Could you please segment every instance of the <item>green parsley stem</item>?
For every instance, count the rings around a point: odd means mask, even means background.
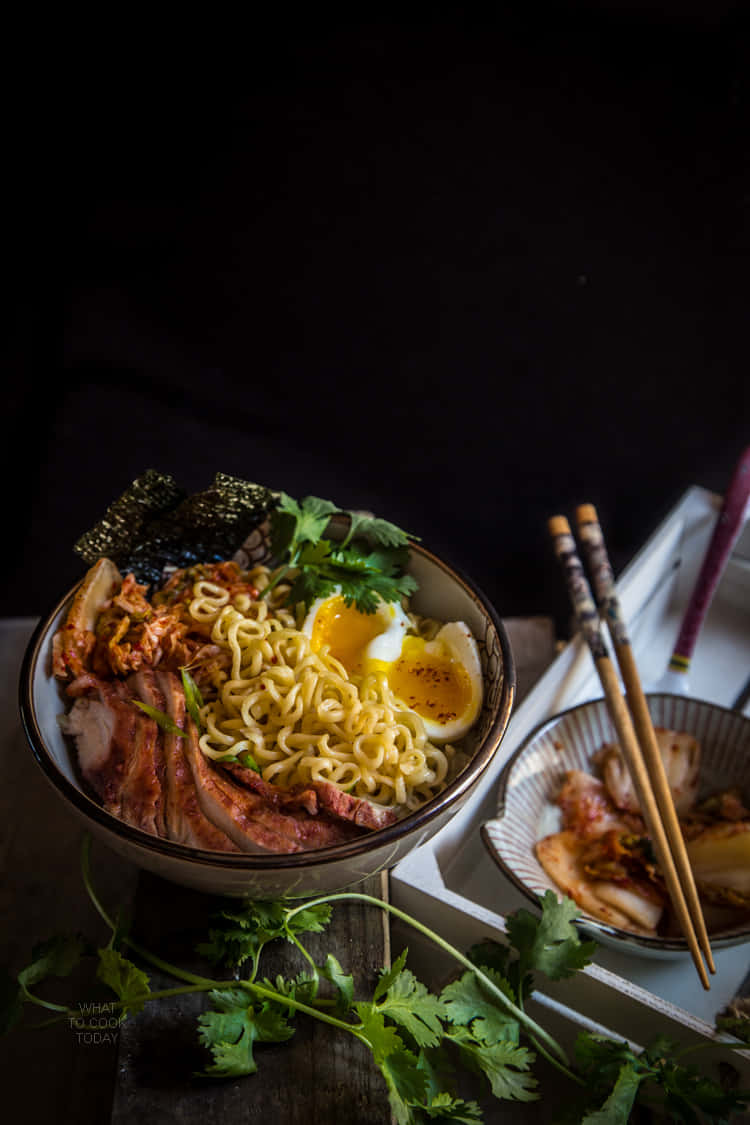
[[[242,980],[233,982],[233,988],[238,986],[257,996],[286,1006],[329,1024],[339,1029],[352,1033],[364,1042],[368,1042],[357,1026],[329,1015],[319,1010],[285,995],[273,989],[269,989],[262,985],[252,981]]]
[[[568,1074],[569,1061],[563,1049],[551,1035],[512,1001],[475,965],[462,953],[434,931],[391,904],[369,895],[355,892],[342,892],[306,902],[288,912],[290,918],[300,911],[330,902],[341,901],[362,901],[378,907],[394,915],[427,937],[466,968],[473,972],[482,984],[519,1022],[525,1026],[529,1034],[542,1043],[556,1056],[565,1067]]]
[[[296,935],[292,934],[288,938],[297,948],[303,957],[307,960],[311,967],[314,977],[316,993],[319,981],[319,974],[317,966],[314,959]]]
[[[128,945],[130,949],[152,965],[170,975],[194,985],[202,986],[206,989],[218,987],[218,982],[209,979],[189,972],[162,960],[140,945],[127,935],[123,935],[122,941]],[[93,887],[90,871],[90,861],[91,839],[87,832],[83,838],[81,854],[81,867],[84,884],[90,899],[100,916],[109,928],[114,931],[117,927],[101,903]]]
[[[71,1014],[76,1014],[67,1005],[63,1005],[42,999],[29,991],[26,987],[23,987],[23,995],[24,999],[34,1004],[44,1008],[61,1014],[58,1018],[64,1018]]]
[[[35,1024],[30,1025],[32,1029],[37,1030],[46,1028],[70,1019],[79,1014],[72,1009],[66,1009],[65,1011],[40,1022]]]

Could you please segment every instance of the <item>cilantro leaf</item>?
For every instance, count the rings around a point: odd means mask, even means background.
[[[636,1056],[627,1042],[606,1039],[588,1032],[582,1032],[577,1036],[574,1049],[576,1060],[589,1088],[596,1084],[602,1088],[611,1089],[622,1067],[635,1061]]]
[[[286,1014],[279,1006],[268,1002],[256,1006],[249,1002],[247,993],[242,989],[214,990],[209,994],[214,1008],[201,1014],[198,1019],[200,1041],[210,1050],[213,1062],[200,1074],[207,1077],[238,1077],[255,1073],[258,1069],[254,1057],[255,1042],[284,1042],[293,1036],[295,1030],[289,1025]]]
[[[476,1102],[468,1102],[460,1098],[455,1098],[447,1092],[441,1092],[436,1095],[428,1102],[420,1107],[421,1115],[423,1119],[460,1125],[480,1125],[483,1120],[481,1109]]]
[[[149,977],[132,962],[123,956],[119,950],[111,947],[98,950],[99,962],[97,970],[97,977],[115,992],[122,1004],[123,1017],[141,1011],[150,996]]]
[[[318,903],[310,906],[305,906],[302,910],[296,909],[291,917],[285,917],[284,932],[286,936],[293,935],[300,935],[304,933],[320,933],[324,931],[330,922],[332,913],[332,906],[327,903]],[[286,916],[289,912],[287,907],[283,907]]]
[[[486,993],[474,973],[467,971],[461,978],[448,984],[441,994],[447,1019],[454,1025],[468,1027],[477,1040],[487,1044],[502,1042],[519,1043],[519,1027],[515,1018],[500,1008],[493,998]],[[501,991],[512,1000],[513,995],[508,982],[492,969],[486,969],[486,974]]]
[[[582,1118],[582,1125],[627,1125],[637,1095],[643,1078],[643,1073],[634,1062],[626,1062],[621,1068],[611,1092],[599,1109],[589,1113]]]
[[[290,576],[291,586],[287,600],[293,604],[302,603],[308,607],[316,598],[332,596],[339,589],[347,604],[355,603],[361,612],[374,613],[380,599],[392,603],[416,590],[416,581],[410,576],[402,573],[408,560],[408,534],[392,523],[363,513],[342,510],[331,502],[309,496],[298,502],[282,492],[271,520],[271,550],[282,566],[261,596],[271,590],[282,577]],[[331,518],[337,514],[349,516],[350,524],[348,534],[341,542],[335,543],[323,537]]]
[[[487,939],[472,946],[467,952],[468,959],[482,971],[493,970],[506,981],[509,989],[508,995],[512,998],[527,995],[533,990],[533,974],[523,972],[518,959],[511,956],[511,947],[494,940]]]
[[[346,974],[334,954],[329,953],[323,965],[317,967],[321,975],[335,986],[337,994],[335,1009],[339,1014],[343,1014],[351,1008],[354,998],[354,983],[352,974]]]
[[[196,951],[214,964],[227,964],[237,968],[250,959],[257,963],[261,951],[265,944],[278,938],[293,940],[294,936],[309,932],[322,932],[329,923],[332,909],[329,904],[320,904],[292,912],[283,902],[249,901],[244,905],[223,910],[214,916],[214,925],[209,929],[209,940],[196,945]]]
[[[509,939],[519,954],[519,970],[522,974],[530,969],[541,971],[551,979],[559,979],[571,976],[589,963],[597,947],[595,942],[582,942],[571,921],[580,914],[577,905],[568,898],[558,899],[553,891],[547,890],[541,900],[542,914],[540,919],[525,909],[520,909],[509,916],[507,930]]]
[[[388,980],[387,990],[377,1006],[380,1012],[404,1028],[420,1047],[437,1046],[443,1035],[443,1026],[440,1019],[446,1014],[443,1001],[429,992],[427,988],[407,969],[402,966],[394,976],[393,970],[384,972],[374,995],[378,997],[383,981]]]
[[[388,1090],[390,1104],[398,1125],[409,1125],[414,1119],[410,1108],[424,1101],[427,1087],[427,1075],[419,1068],[417,1056],[406,1047],[395,1029],[386,1024],[383,1014],[375,1003],[359,1002],[354,1006],[361,1022],[358,1034],[369,1046],[375,1063],[383,1074]]]
[[[267,989],[275,991],[281,996],[306,1004],[310,1005],[317,995],[318,983],[317,977],[301,971],[294,979],[287,979],[278,974],[274,982],[267,978],[261,982]],[[288,1011],[288,1019],[294,1018],[295,1012],[293,1008]]]
[[[665,1107],[670,1119],[677,1122],[691,1122],[699,1120],[694,1110],[699,1109],[708,1121],[726,1122],[732,1111],[747,1108],[750,1090],[727,1090],[709,1076],[700,1072],[696,1067],[681,1065],[670,1059],[661,1059],[650,1076],[663,1089]]]
[[[321,538],[329,523],[331,517],[341,511],[334,503],[314,496],[307,496],[298,503],[286,494],[282,492],[278,508],[278,512],[288,514],[294,518],[295,522],[293,542],[299,544],[308,542],[313,543]]]
[[[491,1043],[483,1042],[476,1037],[472,1029],[458,1025],[450,1034],[450,1038],[457,1046],[465,1063],[478,1072],[483,1073],[489,1082],[494,1096],[498,1098],[522,1101],[538,1100],[537,1081],[529,1070],[535,1059],[534,1053],[510,1040],[497,1040]]]
[[[386,1025],[384,1017],[377,1006],[367,1001],[360,1001],[353,1006],[361,1022],[362,1033],[370,1045],[375,1060],[378,1065],[390,1054],[404,1046],[395,1028]]]
[[[32,949],[32,962],[18,974],[18,982],[24,992],[49,976],[66,977],[76,968],[84,954],[90,950],[88,944],[81,935],[59,935],[51,938]]]
[[[372,516],[366,513],[354,511],[347,511],[350,521],[349,531],[344,541],[345,544],[359,536],[366,536],[371,542],[390,547],[405,546],[410,538],[416,539],[392,523],[383,519]]]

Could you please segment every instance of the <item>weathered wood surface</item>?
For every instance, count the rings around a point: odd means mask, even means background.
[[[256,1074],[238,1079],[213,1079],[197,1076],[211,1061],[208,1051],[199,1043],[197,1017],[207,1006],[206,997],[199,992],[152,1004],[120,1028],[118,1068],[111,1125],[128,1125],[142,1119],[191,1125],[238,1124],[266,1121],[279,1125],[307,1125],[311,1122],[368,1125],[389,1125],[391,1119],[385,1086],[366,1049],[351,1036],[299,1015],[294,1021],[295,1036],[286,1043],[255,1045]],[[226,975],[190,953],[205,935],[210,914],[221,905],[221,900],[179,888],[143,873],[139,883],[134,934],[141,943],[189,970],[224,979]],[[335,906],[331,924],[322,934],[304,935],[304,944],[318,964],[331,951],[354,977],[356,995],[371,995],[378,973],[388,959],[387,926],[384,913],[371,906],[353,903]],[[278,972],[290,978],[308,967],[301,955],[290,943],[278,942],[266,948],[261,963],[261,976],[273,979]],[[174,987],[174,979],[149,970],[152,988]],[[380,896],[382,881],[376,876],[356,889]]]
[[[15,974],[29,962],[33,945],[57,933],[82,931],[97,941],[107,942],[107,931],[90,904],[81,880],[79,862],[82,834],[80,824],[52,789],[34,760],[20,725],[17,700],[18,679],[23,650],[36,622],[28,619],[2,622],[0,634],[0,848],[2,875],[0,882],[0,964]],[[3,1039],[0,1049],[0,1082],[6,1105],[16,1109],[23,1124],[102,1125],[109,1120],[117,1050],[115,1038],[84,1041],[83,1035],[66,1021],[40,1031],[32,1027],[50,1014],[38,1008],[26,1011],[22,1025]],[[138,872],[104,848],[95,848],[92,858],[93,874],[106,902],[132,902]],[[39,990],[47,997],[75,1007],[107,998],[103,986],[96,981],[91,963],[69,980],[46,982]]]
[[[299,1019],[295,1037],[286,1044],[257,1047],[258,1075],[227,1083],[193,1076],[211,1060],[198,1041],[196,1018],[207,1002],[200,994],[157,1003],[117,1029],[87,1036],[67,1020],[40,1031],[33,1026],[49,1015],[41,1009],[27,1010],[21,1025],[1,1041],[0,1080],[8,1104],[19,1108],[24,1125],[107,1125],[128,1125],[149,1113],[152,1120],[207,1125],[214,1121],[253,1122],[265,1115],[276,1125],[315,1121],[380,1125],[390,1120],[384,1086],[365,1049],[351,1037]],[[110,933],[88,900],[80,875],[81,826],[44,777],[32,755],[18,718],[17,691],[22,654],[35,624],[33,619],[3,620],[0,637],[0,963],[14,975],[30,961],[33,945],[55,934],[81,932],[103,945]],[[216,901],[143,874],[100,844],[92,848],[93,880],[106,907],[131,906],[139,938],[188,968],[193,941],[204,936],[201,926]],[[353,973],[361,996],[372,991],[378,970],[388,959],[384,914],[375,908],[341,904],[325,934],[309,936],[309,949],[322,961],[329,950]],[[111,993],[96,980],[93,958],[68,980],[44,982],[42,995],[75,1008],[111,1000]],[[263,975],[292,974],[304,967],[291,946],[281,943],[267,952]],[[378,878],[358,888],[378,895],[382,888]],[[158,974],[150,973],[153,988],[161,985]]]

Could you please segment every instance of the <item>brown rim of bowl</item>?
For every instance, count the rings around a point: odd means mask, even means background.
[[[624,930],[592,917],[577,917],[573,922],[594,936],[603,934],[625,944],[632,944],[655,952],[689,954],[688,942],[683,938],[675,937],[654,938]],[[519,760],[532,742],[565,716],[604,701],[604,697],[598,697],[557,712],[536,724],[504,764],[498,781],[497,810],[494,820],[502,820],[506,813],[506,797],[511,775]],[[490,837],[485,824],[480,826],[480,835],[486,850],[503,875],[539,910],[541,897],[528,886],[500,856]],[[737,944],[746,930],[721,932],[709,935],[709,941],[718,947],[719,943],[728,941]],[[741,712],[710,701],[690,697],[693,702],[745,718]],[[646,692],[646,698],[676,698],[675,694],[667,692]]]
[[[108,813],[61,773],[46,748],[36,717],[32,687],[36,668],[42,656],[40,644],[52,621],[73,595],[78,584],[62,597],[37,625],[25,651],[19,680],[19,706],[23,728],[36,760],[50,783],[70,801],[85,817],[132,844],[164,856],[210,866],[249,871],[306,869],[353,858],[374,848],[386,847],[422,830],[449,805],[455,802],[475,785],[490,763],[508,725],[516,688],[516,671],[508,636],[493,606],[472,580],[459,570],[445,562],[421,544],[410,543],[410,550],[421,554],[457,582],[490,618],[497,632],[503,657],[503,687],[498,713],[484,741],[464,771],[442,792],[419,809],[386,828],[374,830],[353,841],[321,849],[292,853],[227,853],[196,849],[142,832]]]

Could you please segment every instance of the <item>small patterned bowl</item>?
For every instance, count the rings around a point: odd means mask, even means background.
[[[548,889],[561,893],[534,856],[536,841],[557,829],[554,798],[568,769],[578,769],[592,773],[591,759],[604,742],[617,741],[604,698],[579,705],[552,717],[537,727],[507,762],[500,776],[497,817],[482,824],[481,835],[490,855],[513,885],[538,907],[539,899]],[[700,796],[729,786],[739,786],[747,801],[750,794],[750,720],[742,714],[711,703],[677,695],[657,694],[646,696],[654,725],[694,734],[702,746]],[[621,951],[668,959],[690,954],[685,940],[680,937],[649,937],[636,935],[581,914],[579,926],[589,936]],[[707,916],[711,947],[715,950],[750,941],[750,913],[741,924],[730,929],[713,930]]]

